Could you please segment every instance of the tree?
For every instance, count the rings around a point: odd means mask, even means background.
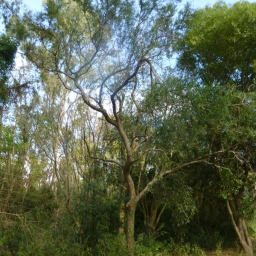
[[[166,96],[174,95],[173,105],[169,106],[167,102],[152,102],[146,110],[143,100],[146,91],[153,91],[162,85],[171,86],[168,79],[170,75],[168,64],[168,58],[171,50],[173,27],[174,4],[163,1],[112,1],[58,1],[48,0],[44,7],[44,11],[33,17],[19,20],[19,25],[24,24],[23,50],[28,59],[37,66],[39,70],[57,75],[63,86],[67,89],[77,94],[96,116],[100,114],[108,124],[115,128],[116,136],[122,152],[118,158],[112,158],[108,155],[99,155],[97,151],[93,154],[87,147],[91,157],[106,164],[116,164],[120,169],[127,187],[128,198],[125,205],[126,213],[126,234],[127,244],[131,255],[134,255],[134,229],[135,211],[139,200],[150,190],[152,186],[166,175],[181,169],[184,167],[204,160],[200,159],[185,161],[170,161],[165,151],[154,137],[160,127],[163,120],[163,109],[169,118],[181,107],[176,104],[178,97],[170,92]],[[139,161],[146,155],[152,155],[151,161],[157,161],[162,153],[167,163],[162,167],[158,165],[152,178],[144,187],[136,186],[134,178],[136,171],[135,163]],[[21,28],[15,23],[17,19],[13,19],[12,28]],[[149,171],[150,166],[145,166],[144,172]]]
[[[178,227],[183,226],[190,222],[196,211],[195,201],[192,193],[192,189],[186,182],[186,176],[191,175],[184,172],[180,172],[167,177],[163,180],[155,185],[151,190],[151,191],[144,196],[139,203],[139,207],[143,214],[144,219],[144,223],[149,240],[154,237],[161,236],[161,232],[171,228],[171,225],[175,231],[179,230]],[[168,216],[167,223],[163,219],[164,216]],[[173,224],[166,225],[170,220],[172,220]],[[147,181],[147,177],[141,177],[141,179]],[[152,169],[149,175],[153,173]],[[183,234],[179,234],[181,238]]]
[[[199,148],[208,148],[209,152],[215,155],[208,160],[218,169],[222,186],[218,191],[226,201],[228,211],[239,241],[247,255],[253,255],[253,250],[246,224],[246,220],[251,215],[245,209],[253,209],[254,203],[248,201],[248,196],[251,192],[251,198],[255,198],[251,185],[254,175],[254,162],[251,149],[255,146],[252,142],[255,138],[254,130],[255,125],[252,121],[255,115],[253,91],[255,90],[255,71],[254,67],[255,55],[255,35],[254,30],[256,5],[247,2],[237,3],[230,7],[222,2],[218,2],[212,7],[207,7],[185,16],[185,28],[181,34],[181,38],[177,46],[180,53],[178,64],[181,69],[194,78],[202,88],[194,89],[202,94],[198,99],[195,95],[193,100],[195,108],[194,119],[198,119],[198,123],[193,125],[201,131]]]
[[[24,81],[25,76],[22,79],[22,83],[19,78],[13,74],[14,72],[14,64],[18,46],[17,40],[15,40],[7,34],[0,34],[0,122],[2,127],[3,117],[3,112],[4,108],[10,104],[15,102],[17,98],[21,96],[28,88],[28,80]],[[22,73],[20,69],[17,73],[21,73],[19,75]]]
[[[14,61],[15,56],[17,48],[16,43],[10,39],[7,35],[3,34],[2,34],[0,38],[0,67],[1,83],[6,81],[6,80],[10,74],[11,71],[13,67]]]
[[[6,103],[11,93],[8,88],[8,81],[10,74],[11,70],[12,72],[15,57],[17,48],[16,43],[10,39],[7,35],[3,34],[0,37],[0,97],[1,107],[0,111],[1,121],[2,122],[3,109],[2,105]]]
[[[255,162],[254,154],[255,144],[255,108],[254,93],[238,91],[236,87],[232,86],[217,86],[210,88],[211,87],[199,88],[191,94],[191,124],[199,130],[198,137],[198,149],[208,152],[208,163],[215,169],[218,179],[215,185],[215,193],[225,200],[232,224],[242,247],[248,256],[253,256],[253,249],[247,228],[246,221],[252,218],[255,205]],[[214,183],[213,179],[210,183]]]
[[[211,7],[207,6],[204,9],[200,9],[189,13],[185,11],[185,28],[181,34],[181,39],[177,45],[177,49],[180,55],[178,61],[180,68],[187,71],[195,77],[201,79],[201,83],[205,85],[210,85],[217,83],[225,85],[230,82],[239,84],[241,90],[246,91],[254,90],[255,73],[256,45],[256,36],[254,32],[256,22],[255,18],[256,10],[256,4],[247,2],[239,2],[229,6],[221,1]]]

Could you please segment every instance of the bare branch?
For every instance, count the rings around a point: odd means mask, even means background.
[[[86,105],[87,105],[92,109],[98,112],[103,113],[101,114],[105,117],[106,121],[115,126],[117,125],[116,121],[110,118],[110,117],[105,109],[101,107],[99,107],[91,103],[89,99],[86,95],[84,90],[83,89],[77,82],[76,80],[75,82],[75,86],[77,87],[81,94],[82,98]]]
[[[152,186],[156,184],[159,180],[165,176],[170,175],[168,174],[174,173],[181,170],[182,169],[189,166],[200,163],[205,163],[209,164],[209,162],[204,159],[199,159],[183,164],[182,164],[170,170],[168,170],[159,174],[160,175],[155,176],[137,196],[138,200],[149,191]]]
[[[112,72],[107,76],[104,78],[100,86],[99,100],[99,104],[102,108],[102,100],[103,88],[107,80],[114,76],[115,75],[126,70],[128,68],[122,68],[124,69],[120,69]]]
[[[145,59],[140,59],[133,73],[125,79],[125,81],[115,90],[111,96],[111,100],[113,108],[113,112],[116,119],[118,120],[117,112],[116,107],[115,97],[117,93],[127,85],[131,80],[132,79],[136,76],[140,68],[143,63],[144,61],[145,63]]]

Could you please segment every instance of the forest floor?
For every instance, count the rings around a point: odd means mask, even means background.
[[[206,256],[243,256],[246,255],[242,252],[239,252],[239,250],[231,249],[227,250],[219,251],[214,251],[206,252]]]

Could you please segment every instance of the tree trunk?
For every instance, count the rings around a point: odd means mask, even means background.
[[[139,204],[144,216],[144,225],[146,226],[147,230],[148,237],[151,238],[155,233],[157,226],[164,211],[166,207],[166,203],[165,205],[161,207],[156,201],[154,198],[154,197],[148,199],[146,195],[145,195]]]
[[[129,202],[126,206],[126,237],[127,245],[129,253],[129,256],[134,256],[134,237],[135,219],[135,212],[137,204],[137,202]]]
[[[126,181],[128,189],[129,197],[130,198],[126,205],[126,237],[127,247],[129,252],[129,256],[134,256],[134,238],[135,218],[135,213],[137,205],[139,200],[139,196],[136,195],[136,192],[133,180],[130,174],[130,166],[129,168],[123,170],[124,178],[125,182]]]
[[[240,234],[242,239],[239,239],[240,242],[242,247],[245,252],[247,256],[252,256],[254,255],[253,250],[253,248],[251,240],[249,236],[247,226],[245,220],[243,218],[239,218],[238,223],[239,223],[238,228]]]
[[[253,248],[251,240],[249,236],[247,226],[245,221],[243,217],[237,217],[236,219],[232,210],[234,207],[232,201],[227,200],[226,202],[229,214],[231,218],[232,223],[239,240],[240,243],[243,249],[247,256],[252,256],[254,255],[253,250]]]
[[[124,230],[125,216],[125,208],[124,203],[123,201],[120,205],[119,212],[119,234],[124,234]]]

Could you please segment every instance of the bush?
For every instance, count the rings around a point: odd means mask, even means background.
[[[176,244],[173,239],[168,242],[161,242],[154,239],[150,239],[149,237],[144,234],[140,234],[136,243],[135,249],[136,255],[141,256],[175,256],[179,255],[184,256],[205,256],[204,252],[201,248],[196,245],[187,243],[183,244]]]
[[[121,235],[105,234],[98,242],[93,252],[95,252],[91,255],[96,255],[115,256],[119,256],[128,255],[128,252],[126,243],[126,239],[124,234]]]
[[[169,255],[168,251],[163,243],[155,240],[155,239],[150,238],[145,234],[143,233],[139,235],[137,240],[136,242],[135,249],[136,255],[141,256],[165,256]]]
[[[168,255],[178,256],[176,255],[189,256],[205,256],[205,252],[198,246],[194,244],[184,243],[186,244],[175,244],[173,240],[172,239],[169,243],[169,246],[168,246],[170,254]]]

